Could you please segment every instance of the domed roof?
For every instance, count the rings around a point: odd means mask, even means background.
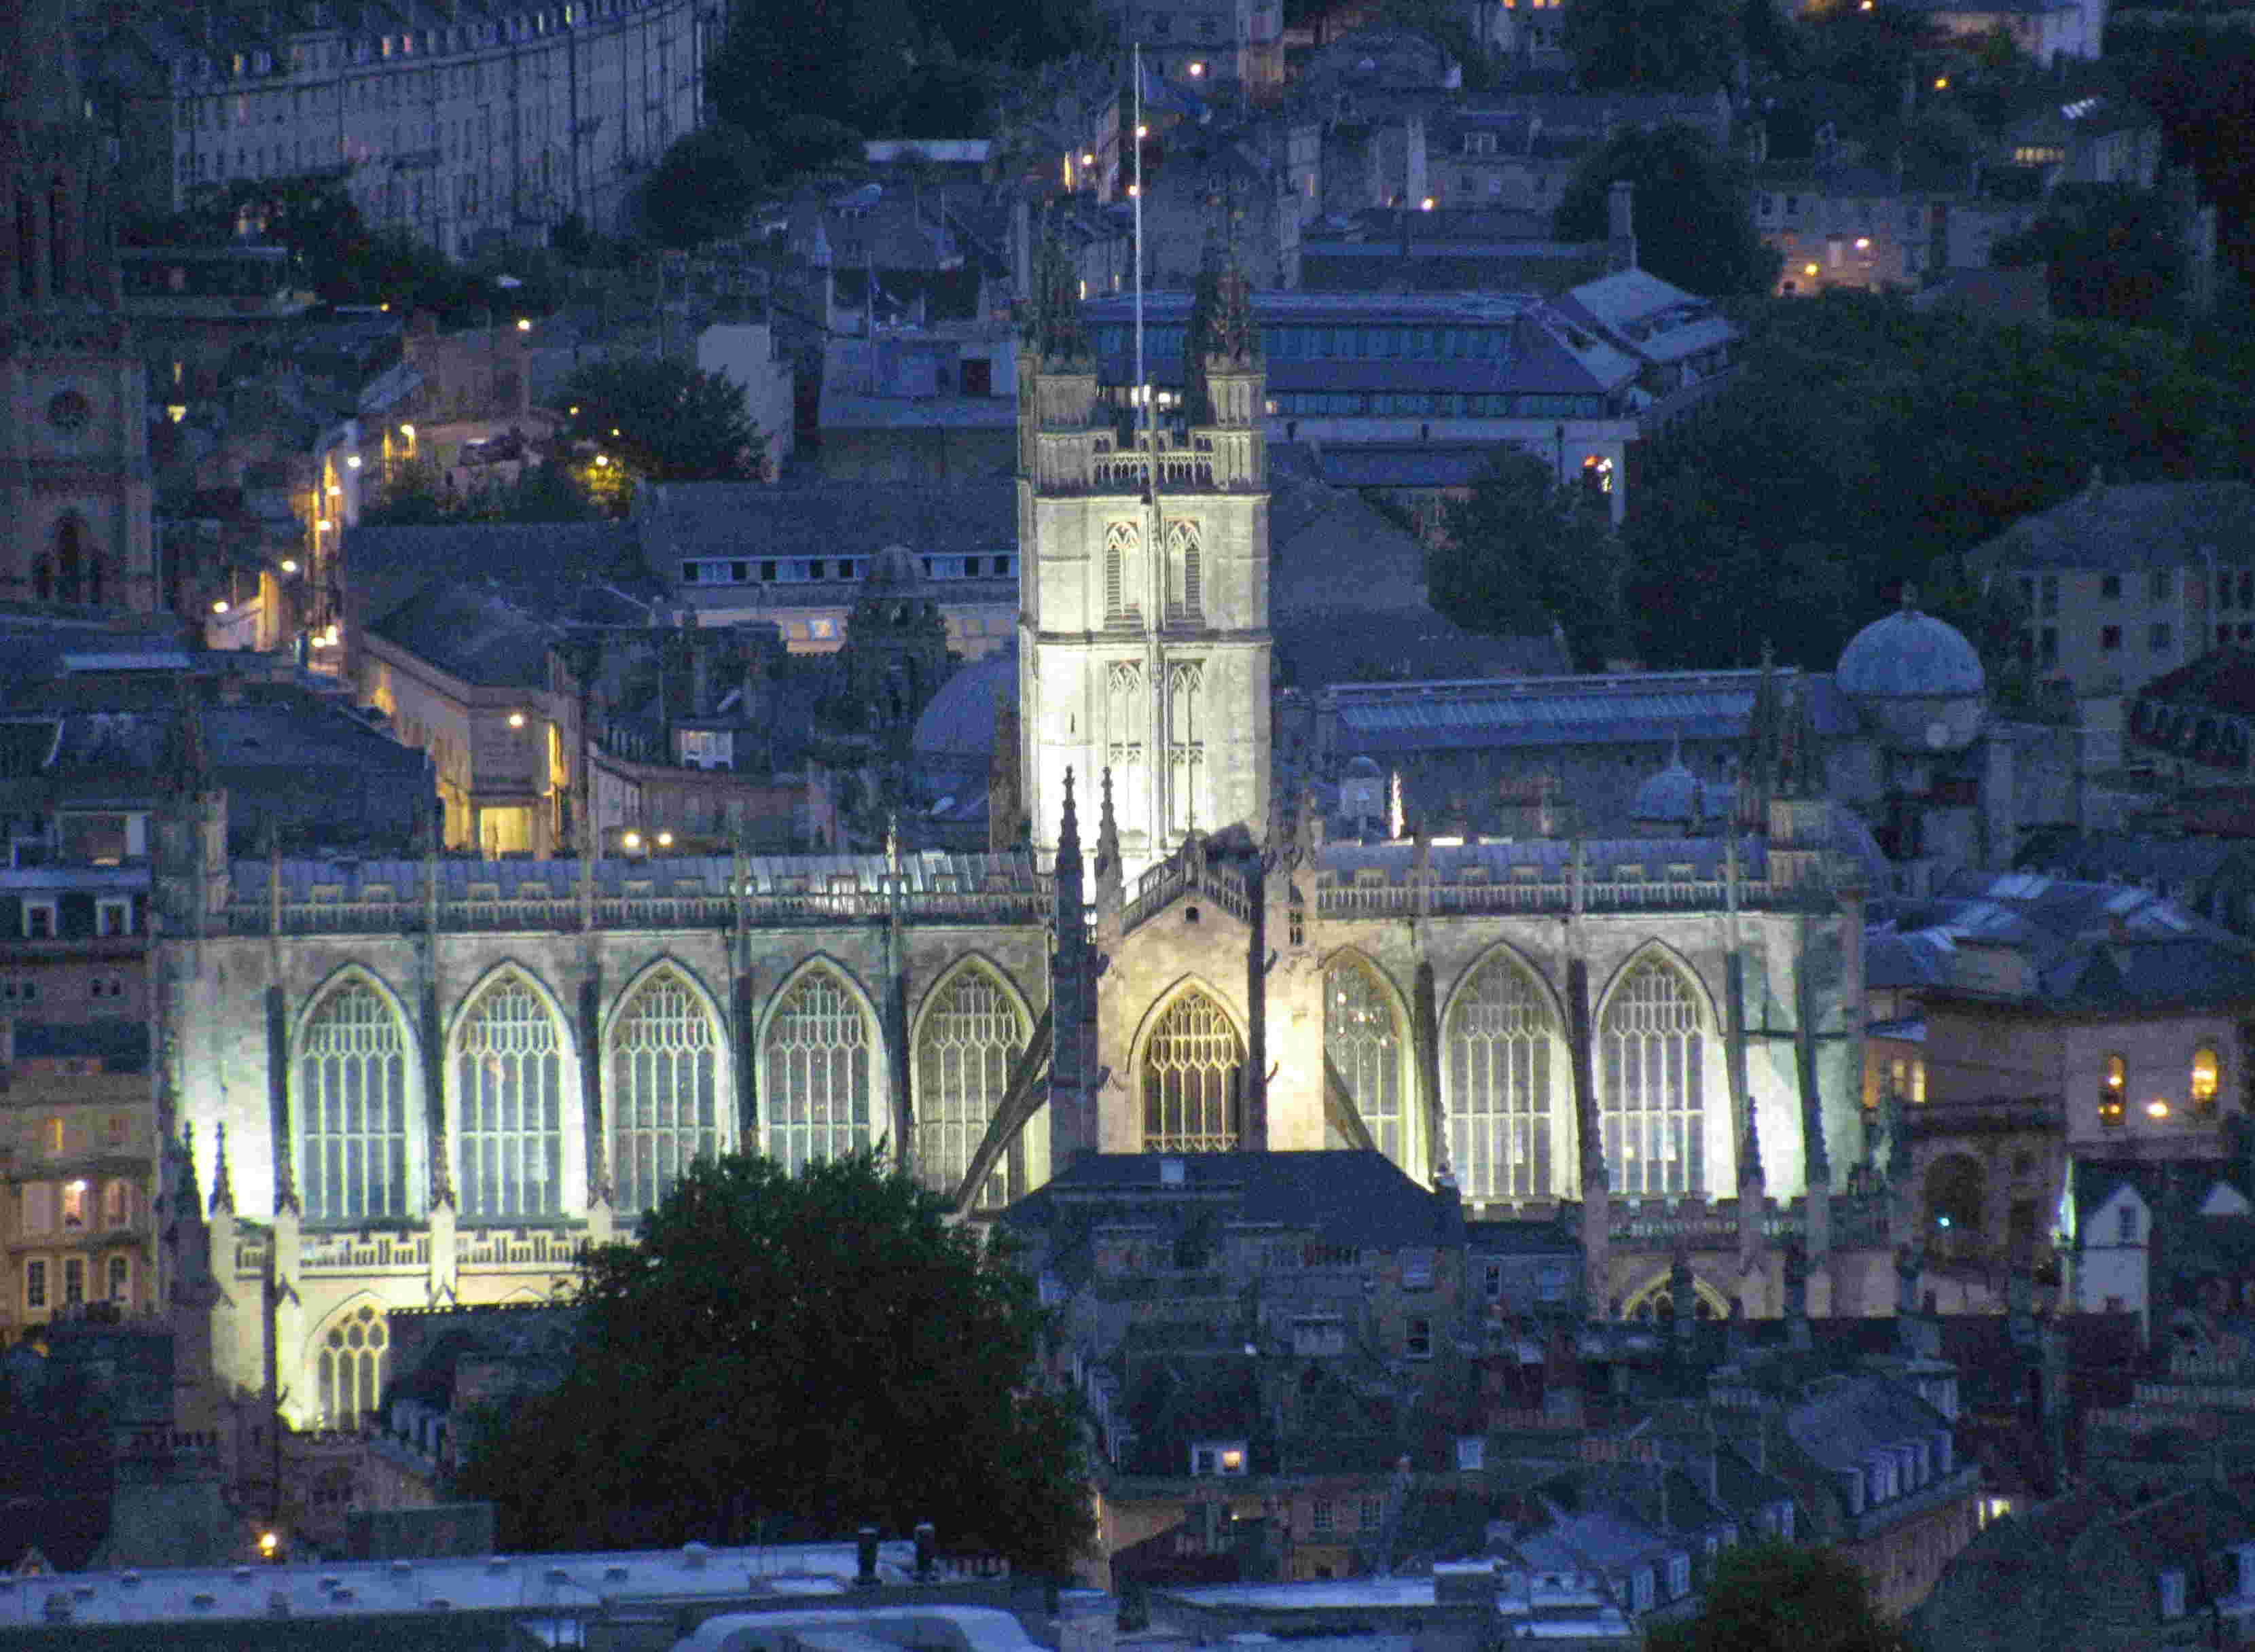
[[[1001,707],[1015,705],[1018,692],[1017,659],[1015,647],[1006,646],[959,668],[926,705],[915,727],[911,744],[918,758],[987,761],[991,755]]]
[[[924,581],[922,566],[918,558],[904,545],[896,544],[885,546],[875,553],[863,579],[863,589],[871,591],[903,590],[920,587]]]
[[[1978,655],[1963,634],[1947,622],[1917,610],[1907,599],[1903,608],[1865,627],[1845,647],[1836,667],[1835,682],[1841,691],[1855,698],[1950,698],[1982,696],[1985,677]]]
[[[1711,791],[1682,762],[1679,752],[1672,755],[1668,765],[1640,784],[1629,806],[1631,819],[1641,822],[1680,822],[1709,814]]]

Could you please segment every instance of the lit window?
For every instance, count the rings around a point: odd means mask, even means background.
[[[66,1230],[82,1229],[87,1224],[88,1204],[88,1186],[83,1180],[67,1183],[62,1189],[62,1226]]]
[[[2203,1046],[2195,1051],[2191,1065],[2188,1094],[2193,1111],[2198,1116],[2211,1116],[2215,1111],[2220,1080],[2220,1064],[2216,1050]]]
[[[2119,1054],[2110,1054],[2104,1058],[2102,1083],[2098,1100],[2099,1121],[2104,1126],[2120,1127],[2125,1116],[2126,1060]]]

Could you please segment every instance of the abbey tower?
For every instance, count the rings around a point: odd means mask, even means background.
[[[1093,351],[1062,254],[1045,249],[1022,357],[1020,410],[1021,705],[1023,794],[1041,864],[1054,861],[1065,771],[1080,776],[1085,798],[1109,770],[1124,871],[1130,881],[1194,835],[1266,828],[1270,781],[1268,540],[1261,359],[1247,278],[1233,264],[1205,276],[1191,332],[1191,393],[1173,425],[1142,430],[1132,407],[1100,398]]]

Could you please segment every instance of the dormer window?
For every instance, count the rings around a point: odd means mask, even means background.
[[[1199,1442],[1191,1447],[1191,1473],[1194,1477],[1243,1477],[1247,1472],[1247,1449],[1243,1440]]]
[[[2139,1213],[2134,1205],[2126,1204],[2118,1212],[2118,1242],[2124,1246],[2135,1246],[2139,1241]]]

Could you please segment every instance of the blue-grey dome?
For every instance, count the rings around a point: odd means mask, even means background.
[[[1000,708],[1017,703],[1018,671],[1015,647],[1007,645],[957,669],[926,705],[913,730],[912,749],[918,760],[947,759],[974,762],[982,768],[992,753]]]
[[[1844,649],[1835,672],[1838,688],[1853,696],[1979,696],[1985,692],[1985,675],[1978,653],[1962,633],[1945,622],[1907,606],[1865,627]]]
[[[1866,725],[1886,743],[1898,749],[1934,753],[1963,750],[1978,735],[1985,713],[1985,678],[1979,657],[1969,641],[1953,626],[1907,605],[1862,629],[1844,650],[1835,671],[1835,685],[1854,703]]]
[[[1679,755],[1672,758],[1668,765],[1640,784],[1629,807],[1630,819],[1640,822],[1682,822],[1708,815],[1710,791],[1682,762]]]

